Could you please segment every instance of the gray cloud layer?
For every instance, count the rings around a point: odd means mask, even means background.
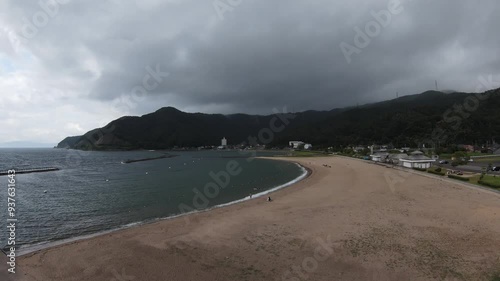
[[[177,0],[118,1],[114,0],[59,1],[58,11],[27,40],[22,39],[27,20],[33,22],[33,16],[42,9],[36,1],[11,1],[1,4],[4,29],[0,51],[6,58],[15,63],[16,70],[32,81],[33,87],[58,93],[50,104],[57,106],[72,104],[80,109],[81,117],[72,124],[87,128],[122,114],[143,114],[164,106],[174,106],[186,111],[270,113],[272,108],[287,105],[291,110],[327,109],[393,98],[398,91],[401,95],[417,93],[434,88],[434,80],[439,80],[440,88],[473,92],[478,86],[478,76],[500,75],[500,37],[498,33],[500,4],[496,0],[470,1],[439,0],[401,1],[401,13],[391,15],[391,21],[372,38],[369,44],[351,57],[352,61],[348,63],[340,47],[342,41],[354,46],[355,28],[365,29],[366,24],[375,19],[371,13],[387,9],[392,0],[307,1],[303,0],[244,0],[238,1],[218,0],[217,4],[237,3],[219,17],[213,1]],[[142,82],[147,72],[145,66],[157,66],[170,75],[127,110],[112,113],[108,108]],[[86,114],[99,117],[83,125]],[[19,36],[21,43],[16,45],[11,32]],[[4,44],[7,38],[15,44]],[[67,110],[68,118],[75,111]]]

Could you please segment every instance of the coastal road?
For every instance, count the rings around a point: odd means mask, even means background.
[[[479,173],[483,172],[483,168],[487,168],[489,163],[479,162],[469,162],[467,165],[463,165],[455,167],[454,167],[450,164],[441,164],[437,163],[436,166],[438,166],[451,170],[457,170],[465,172]],[[500,166],[500,162],[495,162],[491,164],[493,167],[498,166]],[[500,172],[489,172],[492,174],[500,175]]]

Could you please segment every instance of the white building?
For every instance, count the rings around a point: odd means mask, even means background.
[[[222,147],[226,147],[227,145],[227,139],[224,137],[221,141],[221,145]]]
[[[386,162],[386,160],[389,156],[389,153],[379,152],[378,152],[371,155],[370,156],[372,160],[372,161],[377,162]]]
[[[402,153],[408,152],[411,148],[407,147],[402,147],[399,151]]]
[[[398,165],[400,164],[400,159],[408,157],[408,155],[403,153],[398,153],[400,154],[390,154],[388,158],[387,157],[387,162],[391,164]]]
[[[299,148],[301,145],[305,145],[305,143],[301,141],[289,141],[289,147],[291,147],[295,149]]]
[[[358,146],[356,147],[355,148],[354,146],[353,151],[357,153],[360,152],[361,152],[365,149],[367,148],[362,146]]]
[[[401,158],[400,161],[400,165],[407,168],[412,168],[427,169],[431,167],[433,162],[437,161],[424,155],[424,153],[420,151],[414,151],[416,152],[412,152],[409,156]]]

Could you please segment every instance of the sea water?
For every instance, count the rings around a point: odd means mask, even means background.
[[[272,156],[280,152],[222,151],[197,151],[191,152],[155,151],[107,152],[89,152],[61,149],[0,149],[0,171],[14,168],[21,169],[44,167],[58,167],[59,171],[42,173],[20,174],[16,175],[16,216],[17,220],[16,239],[17,246],[27,252],[31,249],[39,249],[57,242],[82,237],[191,212],[227,205],[260,195],[298,180],[305,175],[305,169],[293,163],[263,159],[256,159],[252,156]],[[0,226],[7,223],[7,194],[8,176],[0,176]],[[158,157],[165,153],[176,157],[124,164],[126,160]],[[0,248],[7,244],[7,232],[1,231],[0,236]]]

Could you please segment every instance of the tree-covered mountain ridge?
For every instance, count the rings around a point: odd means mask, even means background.
[[[125,116],[111,122],[104,127],[92,130],[81,136],[69,137],[60,142],[57,147],[88,150],[168,149],[176,147],[194,147],[220,145],[221,138],[226,137],[230,145],[247,145],[264,144],[269,147],[279,147],[286,146],[290,140],[301,140],[312,144],[316,147],[343,146],[353,144],[392,144],[396,146],[410,146],[426,144],[444,146],[448,144],[480,144],[500,139],[500,88],[482,93],[446,93],[435,91],[428,91],[420,94],[405,96],[396,99],[355,107],[351,107],[326,111],[310,111],[291,113],[279,113],[274,115],[220,114],[186,113],[172,107],[164,107],[155,112],[141,116]]]

